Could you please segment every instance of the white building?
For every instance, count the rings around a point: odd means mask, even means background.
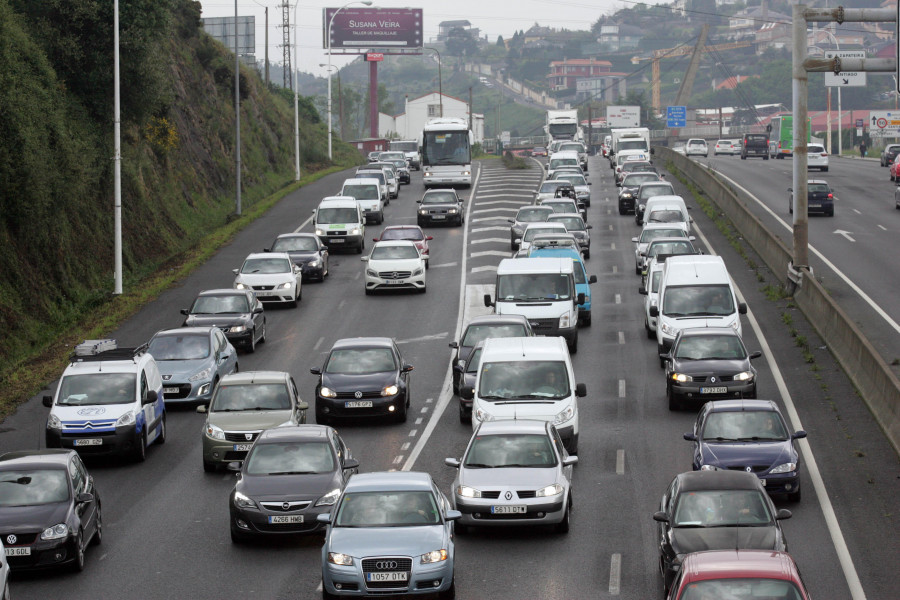
[[[392,137],[398,137],[402,139],[417,139],[420,135],[426,122],[430,119],[439,117],[458,118],[469,120],[470,116],[468,103],[454,97],[433,92],[414,99],[406,98],[405,109],[403,113],[394,116],[379,112],[379,136],[387,138]],[[471,114],[472,128],[475,143],[481,143],[484,138],[484,115],[476,113]]]

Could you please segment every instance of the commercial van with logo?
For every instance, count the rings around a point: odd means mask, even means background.
[[[155,359],[147,351],[148,344],[130,348],[118,348],[115,340],[90,340],[78,345],[59,382],[55,396],[43,396],[43,404],[50,409],[45,434],[47,447],[77,450],[82,455],[128,455],[140,462],[145,459],[147,446],[155,442],[164,443],[166,435],[166,418],[162,378]]]
[[[496,282],[496,301],[492,300],[490,294],[485,294],[484,299],[485,306],[494,308],[495,314],[518,314],[524,316],[529,322],[535,335],[564,337],[571,353],[577,352],[579,307],[586,301],[584,295],[576,293],[573,260],[567,257],[551,258],[533,258],[503,259],[498,266]]]
[[[742,331],[739,314],[747,314],[746,304],[737,301],[731,278],[721,257],[714,255],[677,255],[666,259],[660,286],[658,305],[649,307],[649,316],[657,318],[656,334],[659,354],[668,353],[678,332],[682,329],[702,327],[731,327],[740,335]]]
[[[355,248],[357,254],[361,253],[365,246],[365,219],[360,204],[354,197],[348,196],[325,197],[314,211],[314,231],[319,240],[331,249],[344,247]]]
[[[550,422],[554,424],[569,454],[577,454],[579,434],[579,418],[577,398],[586,396],[586,384],[576,383],[570,355],[562,337],[522,337],[518,338],[488,338],[484,343],[474,387],[463,386],[460,391],[461,398],[472,400],[472,425],[474,430],[484,421],[512,419],[528,419]]]

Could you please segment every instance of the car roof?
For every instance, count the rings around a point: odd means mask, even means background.
[[[328,432],[331,428],[327,426],[315,424],[300,424],[302,425],[280,427],[264,430],[258,437],[257,442],[270,442],[293,441],[316,440],[326,440]]]
[[[66,467],[69,459],[75,452],[74,450],[62,449],[38,449],[34,450],[23,450],[7,452],[0,455],[0,468],[24,468],[28,467],[45,468],[49,466]]]
[[[760,485],[758,476],[744,471],[718,470],[707,470],[703,471],[694,471],[682,473],[676,476],[680,481],[680,487],[681,493],[692,491],[715,490],[758,490]]]
[[[807,184],[823,184],[827,185],[827,181],[823,180],[815,179],[817,180],[808,180]]]
[[[208,336],[210,332],[220,328],[216,327],[204,327],[183,327],[159,331],[155,333],[153,337],[172,336]]]
[[[248,296],[251,292],[247,290],[239,290],[231,288],[222,288],[218,289],[203,290],[199,292],[198,296],[226,296],[241,295]]]
[[[645,223],[642,228],[642,234],[644,230],[665,229],[682,229],[674,225],[676,224],[668,223]]]
[[[540,205],[528,205],[520,207],[516,214],[525,210],[532,211],[536,209],[549,211],[551,214],[555,214],[551,207],[547,207]]]
[[[394,246],[408,246],[416,248],[415,241],[411,240],[382,240],[374,243],[373,250],[375,247]]]
[[[490,435],[514,433],[530,433],[545,434],[548,421],[543,421],[523,419],[500,419],[502,420],[482,421],[474,435]]]
[[[307,233],[295,232],[293,233],[289,233],[281,234],[276,237],[276,240],[280,239],[289,238],[308,238],[319,239],[314,233]]]
[[[383,228],[382,233],[385,231],[404,230],[413,230],[422,232],[423,231],[421,227],[417,225],[390,225]]]
[[[544,228],[549,230],[553,229],[565,232],[565,226],[560,223],[556,223],[548,221],[543,221],[541,222],[528,223],[525,230],[527,231],[529,228],[533,228],[537,229]]]
[[[245,261],[251,259],[278,258],[282,258],[286,260],[291,260],[288,253],[280,252],[267,252],[263,253],[252,253],[248,255],[245,259]]]
[[[554,213],[549,217],[547,222],[554,222],[554,219],[558,221],[563,219],[561,218],[577,218],[583,221],[582,217],[580,213]]]
[[[727,399],[729,400],[719,400],[709,402],[709,410],[717,412],[739,412],[750,411],[754,412],[763,411],[780,412],[776,403],[770,400],[749,399],[737,400]]]
[[[455,189],[451,188],[431,188],[427,190],[426,190],[423,195],[427,195],[431,193],[442,192],[451,192],[458,195]]]
[[[288,373],[280,371],[240,371],[242,372],[233,373],[226,375],[220,380],[219,385],[240,385],[255,384],[282,383],[291,376]]]
[[[498,274],[533,273],[547,273],[556,274],[574,272],[572,259],[567,257],[553,258],[548,257],[538,258],[527,257],[529,258],[518,258],[502,259],[498,268]]]
[[[393,348],[393,338],[385,337],[357,337],[355,338],[343,338],[334,342],[332,349],[354,348],[367,347],[380,347]]]
[[[499,325],[515,323],[513,324],[526,324],[527,320],[523,315],[511,314],[500,315],[496,314],[488,314],[474,317],[468,322],[467,327],[474,325],[490,325],[494,324]]]
[[[356,185],[362,185],[366,184],[373,185],[379,185],[382,183],[376,178],[352,178],[345,180],[343,185],[347,185],[348,183]]]
[[[799,572],[792,558],[785,552],[769,550],[744,550],[728,549],[697,552],[689,554],[685,559],[682,567],[685,574],[685,583],[705,580],[720,579],[762,578],[786,580],[799,580]]]
[[[564,340],[559,337],[551,337],[538,336],[530,337],[489,338],[485,341],[485,348],[482,354],[482,362],[486,358],[497,361],[520,361],[524,358],[529,361],[550,360],[558,360],[567,358],[567,353]],[[516,259],[520,260],[552,260],[550,259]],[[567,258],[558,260],[567,260],[572,265],[572,259]]]
[[[350,478],[345,488],[345,493],[352,492],[383,491],[432,491],[432,479],[428,473],[420,472],[393,471],[391,472],[379,472],[356,474]]]
[[[556,158],[578,158],[578,153],[574,151],[557,151],[550,157],[551,159]]]
[[[684,237],[667,236],[665,237],[659,237],[655,238],[649,242],[649,245],[678,242],[682,243],[686,241],[691,242]],[[681,229],[679,228],[672,228],[675,229]]]
[[[729,327],[693,327],[684,329],[679,332],[684,336],[697,337],[710,336],[714,335],[719,336],[726,335],[736,337],[740,337],[738,333],[733,328]]]

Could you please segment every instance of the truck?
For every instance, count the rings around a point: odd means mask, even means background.
[[[579,124],[577,110],[547,110],[545,130],[548,137],[548,146],[555,141],[572,140],[584,143],[584,136],[583,131]]]
[[[410,169],[420,170],[421,166],[421,159],[418,150],[418,144],[416,140],[391,140],[389,143],[389,150],[394,151],[399,151],[403,152]]]
[[[650,147],[650,133],[648,128],[618,128],[611,130],[611,143],[609,151],[610,160],[612,165],[616,153],[626,150],[635,150],[650,154],[654,153]]]

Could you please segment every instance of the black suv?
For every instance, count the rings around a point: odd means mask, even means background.
[[[741,150],[741,159],[746,160],[748,156],[756,156],[761,157],[765,160],[769,160],[769,136],[766,134],[744,134]]]

